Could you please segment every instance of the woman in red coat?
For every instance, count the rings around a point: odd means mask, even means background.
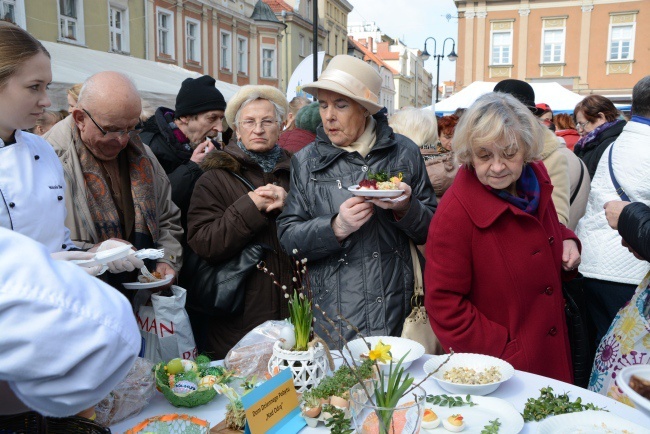
[[[518,369],[572,383],[572,369],[562,290],[562,279],[572,278],[580,261],[578,241],[574,233],[559,223],[551,197],[553,187],[543,163],[537,162],[543,146],[543,128],[527,108],[512,96],[500,93],[489,93],[478,99],[463,116],[457,126],[452,147],[461,166],[454,182],[441,201],[430,226],[426,245],[425,304],[433,330],[446,350],[491,355],[507,361]]]

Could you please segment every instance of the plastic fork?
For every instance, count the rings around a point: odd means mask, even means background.
[[[151,260],[160,259],[164,257],[164,249],[142,249],[134,253],[135,257],[139,259],[149,259]]]
[[[163,280],[157,278],[148,270],[146,266],[142,266],[140,269],[142,275],[149,279],[152,282]]]

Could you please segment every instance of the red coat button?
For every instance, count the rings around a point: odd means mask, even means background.
[[[549,331],[548,334],[552,336],[555,336],[557,334],[557,330],[556,327],[552,327]]]
[[[549,295],[549,296],[553,294],[554,291],[552,287],[547,287],[545,290],[545,294]]]
[[[552,235],[548,240],[550,245],[552,245],[554,242],[554,238]]]

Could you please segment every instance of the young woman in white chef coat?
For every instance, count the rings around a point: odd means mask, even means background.
[[[50,54],[38,40],[16,25],[0,20],[0,226],[19,232],[45,245],[57,259],[75,259],[84,257],[78,254],[55,253],[76,248],[64,223],[66,214],[65,201],[65,185],[63,168],[51,145],[40,137],[22,130],[34,127],[37,119],[51,103],[46,91],[52,79]],[[131,255],[125,260],[118,260],[108,265],[111,272],[131,271],[136,267],[142,266],[142,262]]]

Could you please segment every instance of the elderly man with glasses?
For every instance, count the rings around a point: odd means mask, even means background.
[[[68,117],[50,130],[44,138],[52,144],[63,165],[66,182],[67,209],[66,225],[70,230],[72,240],[81,248],[90,248],[107,240],[117,240],[129,242],[137,249],[148,248],[164,248],[164,257],[157,261],[156,270],[162,275],[176,275],[182,263],[180,212],[171,199],[171,190],[168,178],[151,150],[142,144],[138,136],[140,131],[137,127],[141,110],[141,99],[134,85],[125,75],[115,72],[102,72],[88,78],[82,88],[77,105]],[[136,276],[123,274],[108,277],[109,283],[121,290],[121,282],[136,281]]]

